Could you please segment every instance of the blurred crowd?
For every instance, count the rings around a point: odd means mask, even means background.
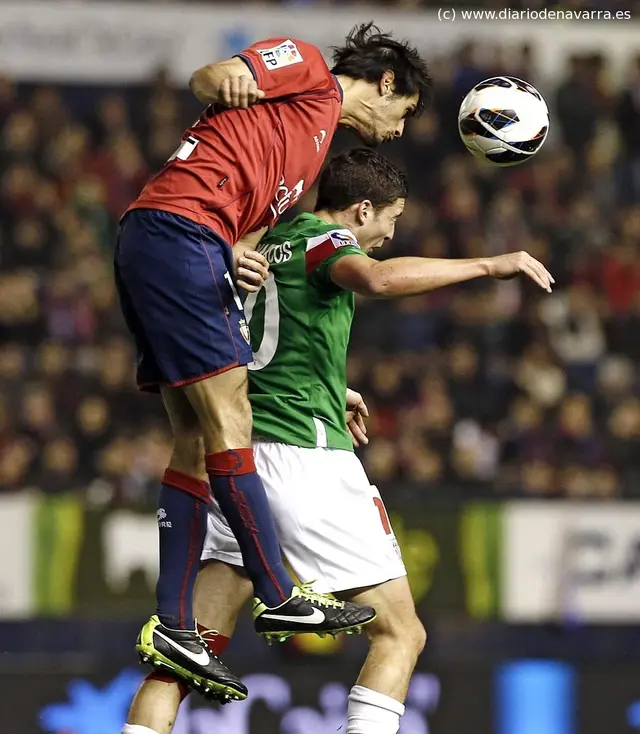
[[[381,486],[401,483],[445,497],[450,488],[469,496],[611,497],[637,494],[640,487],[640,338],[640,57],[630,64],[629,78],[618,88],[608,86],[606,60],[596,55],[568,59],[553,88],[542,89],[552,109],[555,133],[535,159],[512,169],[484,168],[463,149],[456,130],[458,102],[475,83],[495,73],[508,73],[536,83],[535,49],[524,46],[517,58],[496,52],[491,63],[479,64],[475,47],[466,44],[450,57],[430,59],[436,86],[434,106],[385,151],[408,169],[411,195],[394,241],[381,256],[475,257],[525,249],[548,265],[557,283],[551,296],[518,279],[502,282],[481,280],[398,302],[359,301],[349,365],[350,384],[363,393],[371,409],[370,444],[362,454],[372,481]],[[171,155],[185,126],[198,116],[198,103],[160,71],[144,88],[24,87],[0,78],[0,488],[37,487],[46,492],[83,491],[91,503],[139,503],[151,499],[167,461],[171,443],[158,397],[138,394],[134,384],[135,356],[120,315],[112,277],[112,253],[118,218],[149,176]],[[334,149],[358,143],[339,133]],[[313,207],[313,191],[302,204]]]

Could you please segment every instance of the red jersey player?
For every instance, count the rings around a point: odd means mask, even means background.
[[[314,593],[307,585],[295,586],[283,566],[273,517],[255,469],[251,447],[251,412],[247,396],[247,365],[252,359],[248,331],[235,281],[247,290],[257,290],[266,276],[266,264],[252,249],[232,250],[239,238],[255,232],[254,242],[312,185],[319,172],[338,124],[351,129],[370,146],[402,134],[406,118],[422,109],[431,84],[427,68],[415,49],[368,24],[354,29],[343,47],[336,49],[331,71],[317,48],[303,41],[281,38],[257,43],[236,57],[198,70],[192,76],[191,89],[209,107],[184,137],[172,157],[144,189],[122,219],[115,256],[115,274],[124,316],[138,348],[138,382],[141,388],[161,392],[173,430],[174,448],[159,497],[160,571],[157,589],[158,610],[141,631],[136,646],[141,660],[166,669],[196,690],[223,700],[246,697],[246,688],[209,650],[196,628],[192,610],[192,595],[206,528],[206,507],[212,491],[241,547],[244,565],[263,604],[254,624],[259,633],[278,625],[280,633],[356,631],[376,617],[373,608],[339,601]]]

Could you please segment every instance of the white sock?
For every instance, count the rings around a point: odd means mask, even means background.
[[[144,726],[132,724],[125,724],[121,734],[158,734],[156,731]]]
[[[397,734],[400,726],[400,717],[404,714],[405,706],[396,700],[386,695],[356,684],[351,690],[348,701],[348,724],[346,734]]]

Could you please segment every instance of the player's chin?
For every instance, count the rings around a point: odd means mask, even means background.
[[[371,131],[358,130],[354,130],[357,136],[364,145],[368,147],[374,148],[381,144],[384,141],[377,134]]]
[[[371,137],[368,143],[367,142],[368,147],[374,148],[379,146],[384,143],[387,142],[388,138],[378,135],[376,135]]]

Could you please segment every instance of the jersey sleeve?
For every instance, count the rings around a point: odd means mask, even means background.
[[[297,40],[277,38],[259,42],[237,55],[248,64],[259,87],[265,94],[265,100],[294,95],[325,88],[330,84],[330,72],[319,49],[311,44]]]
[[[354,255],[367,256],[361,249],[354,234],[349,229],[336,229],[308,239],[305,254],[307,276],[312,285],[323,286],[331,286],[336,287],[330,277],[331,266],[338,260],[347,255]]]

